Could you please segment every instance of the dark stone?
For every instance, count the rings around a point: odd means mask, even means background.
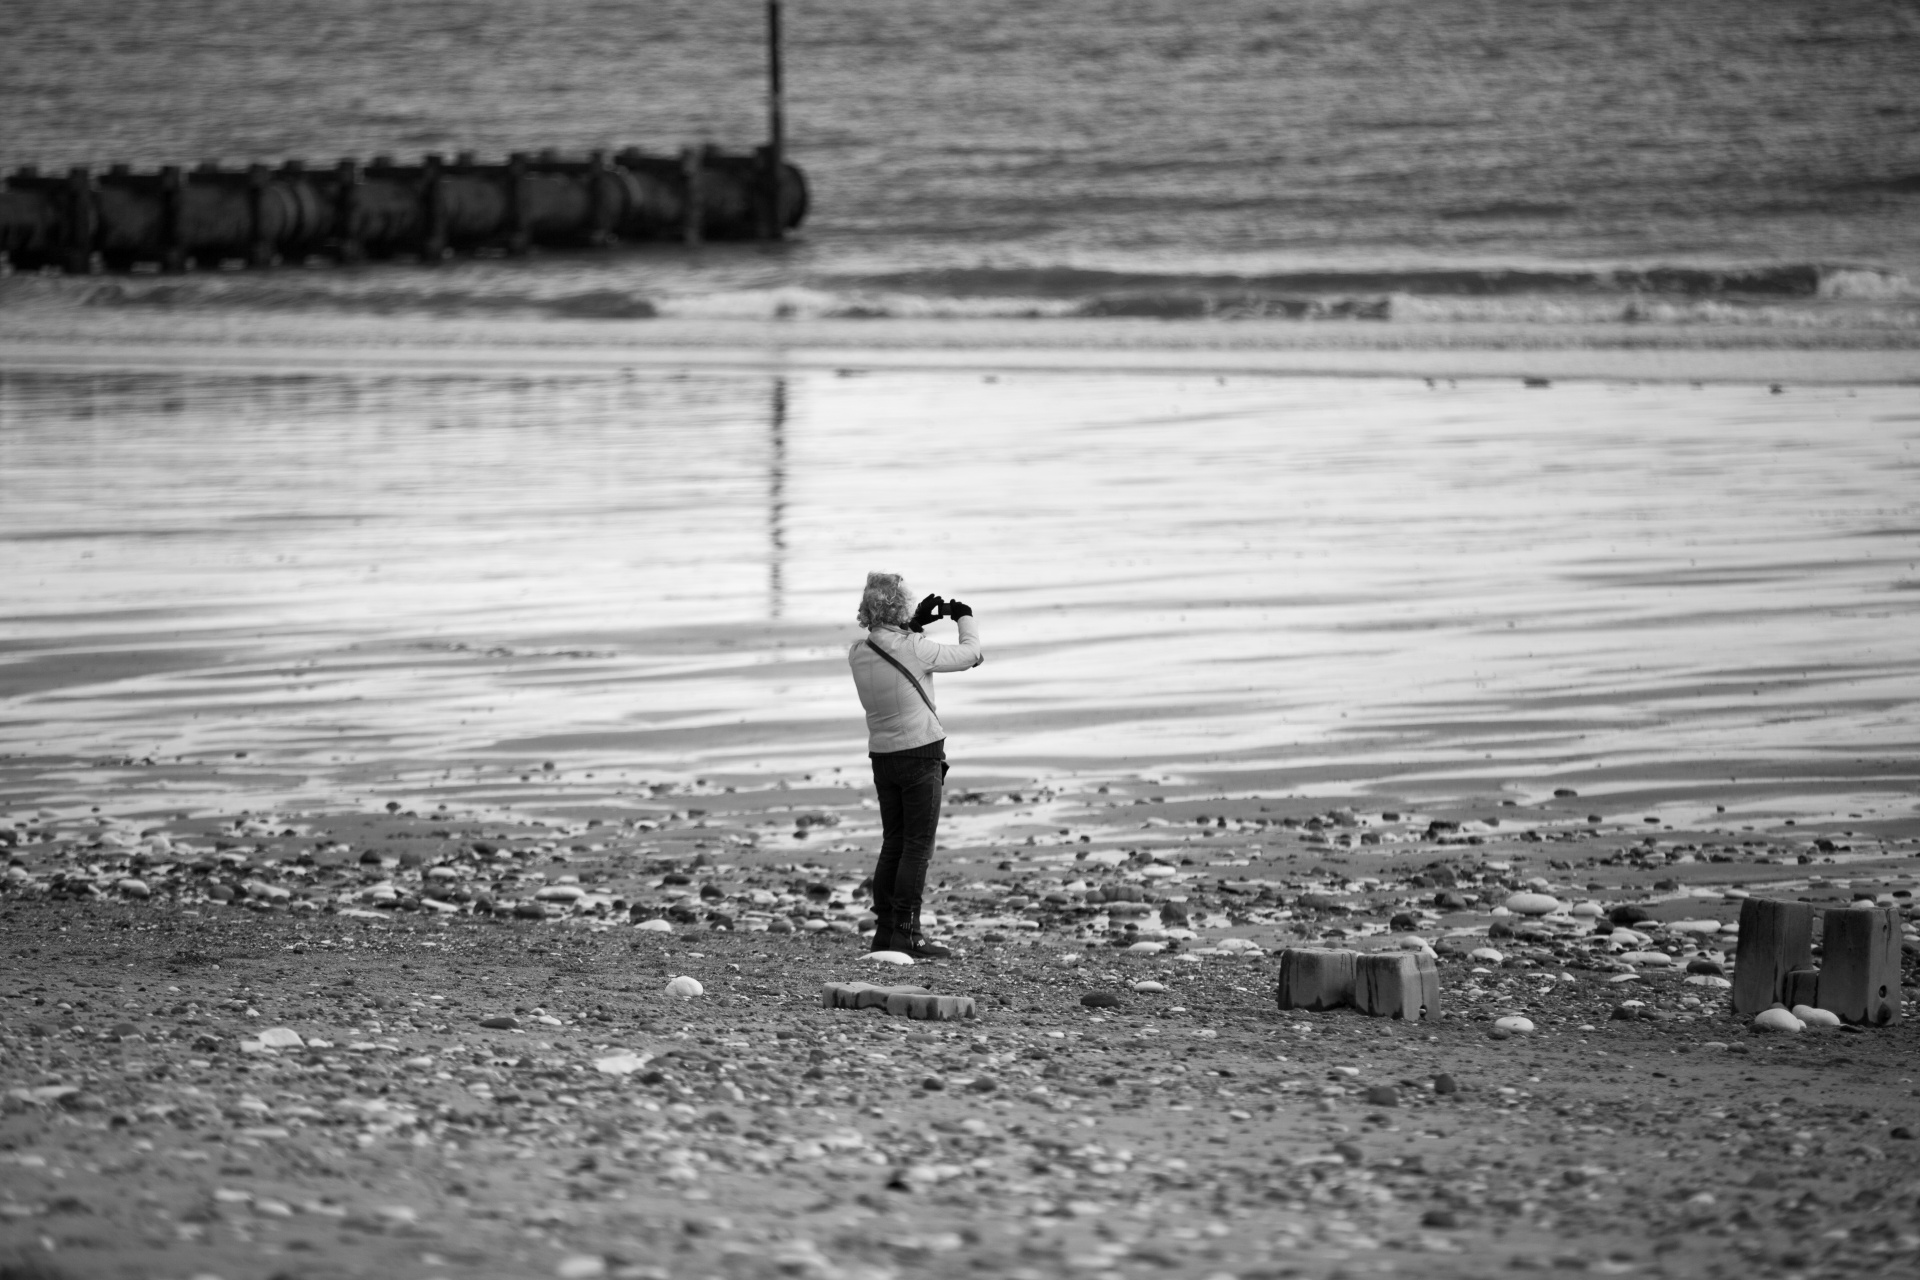
[[[1616,925],[1629,926],[1646,921],[1652,918],[1651,912],[1641,906],[1630,904],[1620,904],[1612,908],[1607,915],[1610,922]]]
[[[1397,1107],[1399,1098],[1397,1091],[1392,1085],[1376,1085],[1368,1088],[1365,1095],[1365,1101],[1369,1106],[1388,1107]]]
[[[1095,991],[1083,995],[1080,1002],[1084,1006],[1090,1008],[1116,1008],[1122,1006],[1122,1000],[1117,994],[1107,991]]]
[[[1435,1074],[1433,1081],[1435,1095],[1442,1096],[1449,1095],[1459,1092],[1459,1087],[1451,1073],[1444,1073]]]

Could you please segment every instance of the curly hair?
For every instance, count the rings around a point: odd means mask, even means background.
[[[856,617],[860,627],[870,630],[878,626],[889,625],[903,626],[908,622],[911,612],[902,575],[889,573],[869,572]]]

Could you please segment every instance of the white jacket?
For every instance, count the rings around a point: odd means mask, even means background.
[[[947,645],[894,626],[877,627],[849,647],[848,658],[869,729],[869,752],[879,754],[905,750],[940,741],[947,735],[936,716],[901,673],[869,647],[869,639],[913,674],[928,697],[936,701],[932,673],[966,670],[979,665],[985,659],[974,617],[958,618],[959,644]]]

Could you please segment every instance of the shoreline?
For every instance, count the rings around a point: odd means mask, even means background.
[[[1248,320],[1013,319],[567,320],[352,317],[242,312],[139,315],[51,310],[0,316],[0,371],[197,370],[258,374],[347,369],[435,372],[493,371],[508,363],[530,373],[673,367],[743,371],[1068,372],[1355,378],[1554,379],[1589,381],[1891,385],[1920,384],[1920,332],[1640,325],[1555,325]]]

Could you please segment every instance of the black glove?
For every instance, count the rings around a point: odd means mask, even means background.
[[[923,631],[926,625],[940,617],[942,608],[946,603],[942,598],[930,593],[921,600],[908,624],[910,630],[917,633]]]
[[[973,612],[969,606],[958,600],[945,601],[944,616],[951,619],[956,619],[972,616]]]

